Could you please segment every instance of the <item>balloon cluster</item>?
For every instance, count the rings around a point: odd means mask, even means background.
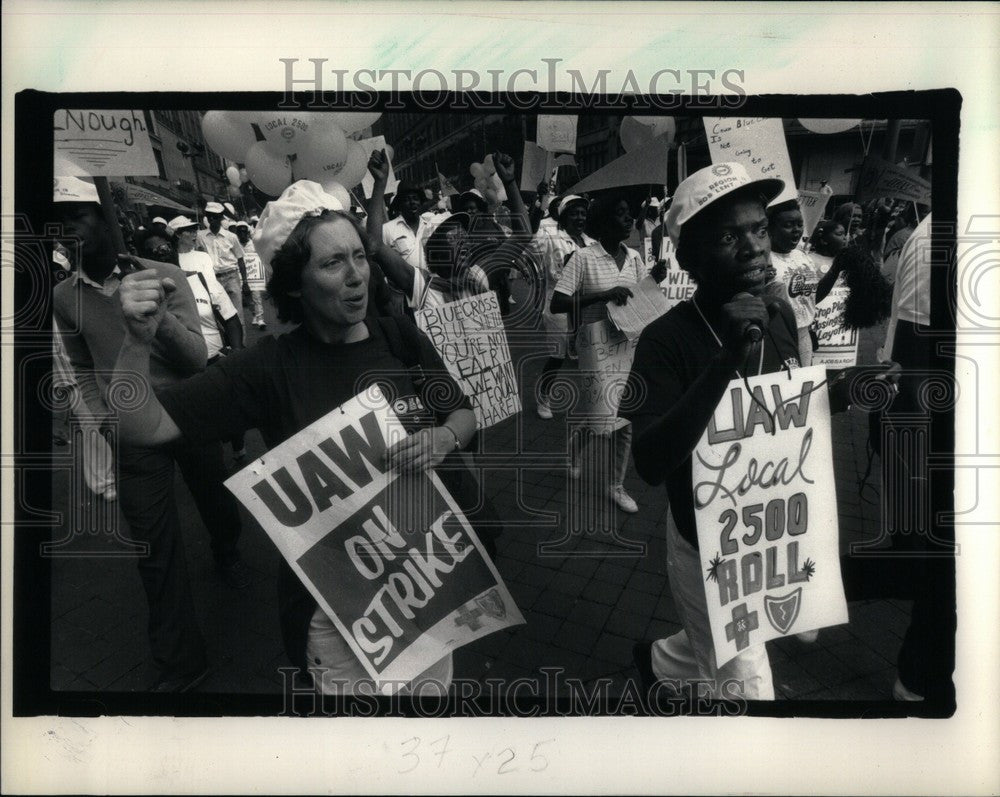
[[[626,152],[630,152],[643,146],[659,136],[666,135],[666,143],[669,144],[673,142],[676,131],[676,124],[674,118],[669,116],[628,116],[623,119],[619,131],[621,142]]]
[[[502,183],[497,175],[492,153],[486,157],[482,163],[475,162],[470,165],[470,173],[475,179],[475,188],[480,191],[490,207],[495,206],[506,199],[506,193]]]
[[[327,192],[340,198],[346,207],[351,206],[349,189],[357,185],[367,173],[368,152],[362,145],[346,136],[371,125],[380,117],[381,113],[271,111],[263,112],[209,111],[202,117],[202,132],[209,147],[225,159],[245,164],[243,170],[231,165],[225,173],[231,187],[236,189],[248,181],[265,194],[276,198],[293,180],[306,179],[320,183]],[[265,139],[258,140],[257,130]]]

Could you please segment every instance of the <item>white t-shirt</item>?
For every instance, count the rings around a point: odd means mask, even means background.
[[[569,258],[555,287],[555,291],[570,296],[599,293],[618,286],[629,287],[640,281],[646,274],[646,268],[638,252],[622,243],[620,247],[625,253],[625,261],[620,271],[614,257],[600,243],[596,241],[590,245],[577,251]],[[579,326],[608,319],[606,303],[594,303],[583,308]]]
[[[900,254],[893,292],[893,307],[884,347],[880,353],[884,360],[891,357],[896,325],[899,320],[925,326],[930,325],[930,254],[931,238],[930,234],[931,214],[929,214],[915,229],[904,245]]]
[[[206,342],[208,359],[216,356],[223,347],[223,342],[213,310],[213,305],[217,306],[223,319],[227,320],[238,313],[225,290],[216,278],[211,258],[207,253],[198,251],[177,254],[180,268],[185,271],[194,296],[200,319],[202,335]]]
[[[802,329],[811,325],[815,317],[816,311],[815,294],[819,279],[819,272],[808,254],[796,248],[785,254],[771,251],[771,261],[776,273],[775,281],[780,287],[780,291],[776,294],[790,305],[794,311],[797,328]]]

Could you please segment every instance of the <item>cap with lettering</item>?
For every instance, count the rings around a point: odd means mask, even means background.
[[[54,189],[53,202],[76,202],[101,204],[95,184],[73,176],[54,177]]]
[[[741,189],[752,186],[757,188],[767,204],[781,193],[785,185],[784,180],[773,178],[751,179],[743,165],[735,161],[711,165],[697,171],[680,183],[673,197],[672,203],[666,215],[665,223],[669,237],[676,247],[682,226],[719,199]]]

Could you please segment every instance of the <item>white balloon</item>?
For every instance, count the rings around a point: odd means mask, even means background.
[[[313,129],[311,136],[304,148],[297,153],[293,169],[297,179],[308,179],[322,183],[335,177],[343,168],[347,161],[348,143],[343,130],[326,123],[321,123]]]
[[[256,136],[243,114],[232,112],[209,111],[202,118],[202,133],[209,148],[224,158],[242,162],[248,150],[256,141]]]
[[[236,166],[229,166],[226,170],[226,176],[230,186],[238,189],[241,184],[240,171]]]
[[[860,124],[861,119],[799,119],[800,124],[808,130],[815,133],[822,134],[831,134],[845,132]]]
[[[320,182],[323,188],[327,193],[338,199],[341,203],[344,210],[349,210],[352,205],[352,200],[349,192],[344,186],[334,179],[329,179]]]
[[[369,157],[365,148],[355,141],[349,139],[347,143],[348,147],[347,155],[343,169],[335,176],[336,181],[348,188],[352,188],[358,184],[368,172],[367,167]]]
[[[285,112],[277,111],[256,113],[253,120],[265,137],[268,149],[277,154],[293,154],[305,148],[310,136],[310,131],[313,121],[311,114],[303,112]]]
[[[264,146],[264,142],[256,142],[246,153],[246,169],[251,180],[257,189],[270,196],[277,197],[290,184],[292,175],[287,157],[275,155]]]
[[[316,112],[315,117],[331,122],[346,133],[351,133],[360,131],[376,122],[382,116],[381,112],[364,113],[352,112]]]

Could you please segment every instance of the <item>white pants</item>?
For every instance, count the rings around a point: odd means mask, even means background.
[[[310,624],[306,649],[308,665],[318,675],[317,688],[321,694],[354,694],[358,682],[371,678],[340,633],[321,608],[317,607]],[[414,679],[409,685],[400,690],[400,694],[421,694],[446,696],[453,677],[453,658],[450,653]]]
[[[704,583],[698,551],[681,536],[674,521],[672,509],[667,510],[667,572],[673,598],[684,630],[665,639],[655,641],[652,645],[652,671],[659,680],[674,679],[684,683],[695,679],[707,681],[713,699],[741,697],[752,700],[774,700],[774,688],[765,644],[749,647],[721,667],[717,666],[708,614]],[[732,679],[741,684],[723,689],[723,685]]]

